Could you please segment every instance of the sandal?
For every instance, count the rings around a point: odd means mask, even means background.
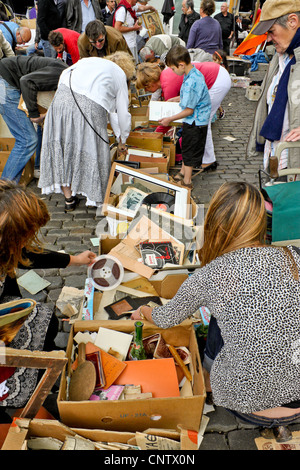
[[[70,197],[72,198],[65,198],[65,212],[69,212],[74,211],[77,205],[79,204],[80,200],[75,196]]]
[[[183,180],[184,176],[185,175],[181,175],[183,174],[179,172],[173,177],[173,179],[175,182],[179,182]]]
[[[186,184],[188,183],[184,183],[184,182],[182,179],[180,183],[181,185],[181,186],[187,189],[193,190],[193,188],[194,188],[192,183]]]

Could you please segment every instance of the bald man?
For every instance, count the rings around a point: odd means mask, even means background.
[[[230,43],[234,33],[234,15],[229,12],[228,10],[228,6],[226,2],[224,2],[221,6],[221,12],[215,15],[214,17],[220,24],[222,31],[223,49],[226,53],[228,56],[229,54]]]
[[[29,42],[31,38],[31,30],[27,27],[21,27],[17,24],[13,22],[7,21],[9,22],[4,22],[0,23],[0,29],[2,32],[4,37],[9,43],[14,52],[16,47],[16,46],[25,44]]]

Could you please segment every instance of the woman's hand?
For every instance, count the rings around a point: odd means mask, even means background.
[[[88,250],[85,251],[77,255],[70,255],[70,261],[69,266],[75,266],[73,265],[79,266],[84,265],[88,265],[92,263],[96,257],[96,254]]]
[[[131,314],[131,320],[145,320],[153,323],[152,318],[152,308],[146,305],[143,305],[141,306]]]

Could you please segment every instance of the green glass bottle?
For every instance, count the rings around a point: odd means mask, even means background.
[[[142,360],[147,359],[145,350],[143,344],[142,337],[142,333],[144,324],[140,321],[136,321],[134,325],[135,325],[135,329],[133,343],[129,353],[129,356],[131,360]]]

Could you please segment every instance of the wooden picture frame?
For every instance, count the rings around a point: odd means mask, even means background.
[[[151,11],[149,12],[141,14],[146,28],[150,37],[161,34],[165,34],[164,31],[162,23],[159,16],[158,12],[154,11],[155,12]]]
[[[21,418],[33,419],[36,415],[65,366],[68,360],[64,351],[52,351],[50,352],[40,351],[18,350],[8,347],[0,348],[0,367],[21,367],[41,369],[45,369],[45,372],[41,378],[35,389],[35,390],[19,416]]]

